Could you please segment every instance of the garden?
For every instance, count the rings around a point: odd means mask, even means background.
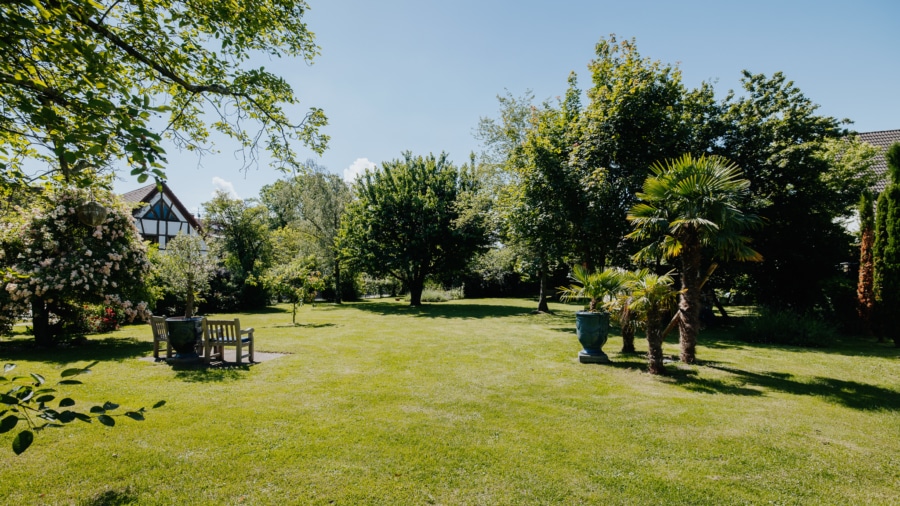
[[[261,0],[235,18],[227,5],[73,0],[63,6],[15,2],[0,6],[5,36],[0,68],[0,192],[0,503],[22,504],[895,504],[900,480],[900,329],[892,319],[900,306],[900,143],[876,148],[811,101],[783,74],[742,73],[739,90],[717,97],[710,82],[689,89],[678,66],[643,57],[634,39],[600,38],[588,67],[590,88],[581,90],[574,71],[556,100],[499,95],[497,117],[481,117],[473,132],[481,148],[460,165],[447,154],[402,152],[348,181],[299,152],[321,153],[328,147],[325,113],[314,107],[295,117],[298,98],[284,79],[252,64],[261,47],[271,55],[309,63],[319,51],[303,19],[306,3]],[[135,226],[152,203],[130,201],[112,190],[122,171],[161,193],[169,168],[166,148],[206,154],[214,130],[248,169],[267,159],[283,174],[249,199],[218,190],[183,234],[175,211],[153,215],[154,233]],[[189,321],[176,357],[154,357],[155,338],[178,317]],[[240,349],[246,335],[251,363],[225,360],[225,342]]]
[[[747,343],[734,338],[734,329],[725,325],[705,330],[698,345],[701,363],[669,366],[670,374],[662,379],[646,374],[645,344],[637,342],[638,354],[619,354],[622,342],[615,326],[606,347],[611,365],[579,364],[572,315],[579,306],[551,302],[552,314],[531,314],[534,299],[458,300],[416,308],[388,298],[336,305],[303,306],[298,326],[292,324],[289,304],[239,316],[244,324],[257,328],[258,350],[281,354],[273,360],[243,367],[180,368],[147,359],[152,346],[149,325],[135,325],[92,337],[89,345],[56,350],[52,355],[16,346],[24,337],[0,343],[4,360],[17,362],[17,370],[37,373],[52,381],[64,368],[93,364],[82,385],[61,387],[60,392],[90,406],[112,400],[127,409],[149,408],[142,422],[119,416],[114,427],[76,421],[61,429],[41,430],[29,451],[14,457],[5,434],[0,493],[8,504],[259,504],[282,503],[325,504],[624,504],[647,503],[686,504],[891,504],[895,499],[899,474],[900,368],[894,347],[871,340],[842,340],[825,349]],[[677,337],[662,344],[667,361],[678,358]],[[749,317],[747,308],[728,308],[734,326]]]

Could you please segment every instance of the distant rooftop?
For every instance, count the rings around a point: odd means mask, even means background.
[[[859,133],[859,139],[878,148],[884,153],[889,146],[900,141],[900,130],[888,130],[882,131]],[[875,161],[874,168],[879,175],[883,176],[884,179],[876,184],[875,189],[876,195],[885,189],[887,182],[887,163],[885,157],[881,156]]]

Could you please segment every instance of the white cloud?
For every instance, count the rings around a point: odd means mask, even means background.
[[[214,189],[212,195],[215,196],[216,192],[220,191],[228,194],[231,198],[238,199],[239,197],[234,187],[234,184],[219,177],[213,177],[212,182]]]
[[[377,165],[366,158],[358,158],[347,168],[344,169],[343,176],[344,181],[351,185],[355,181],[356,177],[364,173],[366,169],[374,169]]]

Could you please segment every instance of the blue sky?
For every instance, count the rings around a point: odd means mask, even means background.
[[[695,87],[703,81],[713,81],[720,99],[731,89],[739,91],[741,70],[769,75],[781,70],[817,105],[821,114],[853,120],[857,131],[900,129],[900,3],[894,0],[822,1],[788,0],[720,1],[565,1],[457,0],[449,3],[420,0],[309,0],[311,9],[305,18],[322,50],[313,65],[283,59],[257,62],[287,78],[301,102],[294,115],[299,118],[310,105],[323,108],[330,121],[324,132],[331,136],[330,147],[320,158],[301,147],[301,158],[313,158],[334,173],[351,175],[354,170],[400,157],[407,149],[418,155],[446,151],[457,165],[467,161],[469,152],[480,148],[472,133],[480,117],[494,117],[498,110],[496,96],[507,90],[517,97],[532,89],[538,101],[564,94],[568,72],[576,71],[582,90],[591,84],[586,68],[601,37],[635,38],[641,56],[680,66],[686,86]],[[199,159],[192,153],[169,152],[168,183],[190,211],[195,211],[220,188],[242,198],[256,198],[261,187],[284,176],[264,163],[243,173],[230,145],[223,141],[216,146],[221,153]],[[115,188],[122,192],[141,186],[123,170]]]

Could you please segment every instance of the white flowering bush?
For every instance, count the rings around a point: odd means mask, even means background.
[[[99,304],[121,312],[127,321],[149,318],[145,281],[150,269],[146,248],[134,224],[129,207],[114,195],[104,190],[94,190],[92,197],[109,211],[105,221],[94,228],[78,221],[77,208],[90,199],[84,190],[50,188],[28,208],[17,207],[0,224],[0,327],[10,324],[10,320],[31,310],[35,338],[38,343],[49,344],[55,339],[52,322],[66,313],[65,307]]]

